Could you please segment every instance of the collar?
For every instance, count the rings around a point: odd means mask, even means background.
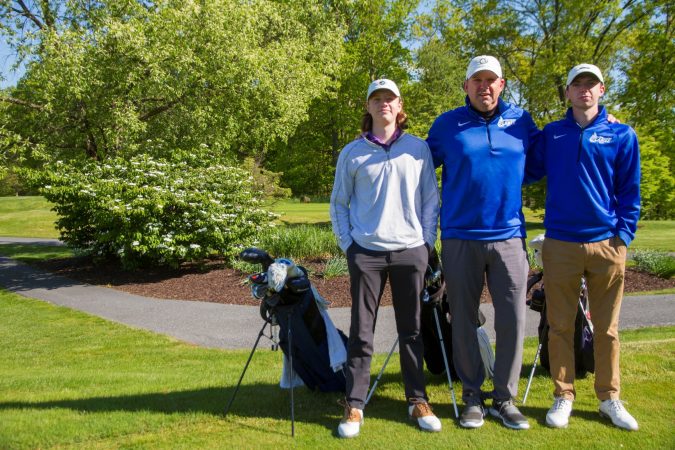
[[[500,97],[498,98],[498,102],[496,110],[493,116],[486,120],[485,117],[471,105],[468,95],[464,97],[465,99],[466,108],[469,114],[470,114],[477,118],[486,122],[490,122],[494,119],[500,116],[509,108],[509,104],[508,104]]]
[[[602,121],[606,121],[607,117],[607,113],[606,109],[603,105],[599,105],[598,113],[594,120],[588,124],[585,128],[586,129]],[[569,107],[566,113],[566,120],[570,121],[578,127],[578,125],[574,117],[573,112],[573,108]]]
[[[382,147],[387,151],[395,141],[398,140],[403,133],[401,129],[397,127],[392,139],[389,144],[383,142],[369,131],[362,134],[363,137],[369,141]]]

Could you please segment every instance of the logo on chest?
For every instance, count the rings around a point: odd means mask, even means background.
[[[598,134],[594,132],[592,136],[589,139],[590,143],[605,144],[611,143],[613,138],[611,137],[605,137],[597,135]]]
[[[499,128],[505,128],[510,126],[514,124],[516,120],[517,119],[503,119],[501,116],[497,124]]]

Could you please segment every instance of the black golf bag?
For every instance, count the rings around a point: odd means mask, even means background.
[[[300,296],[296,303],[285,302],[275,307],[276,320],[280,327],[280,337],[279,344],[285,355],[289,356],[292,350],[293,369],[303,381],[308,388],[325,392],[345,392],[345,377],[342,371],[334,372],[330,364],[328,342],[324,320],[318,308],[311,289]],[[345,346],[347,339],[342,331],[337,330]],[[288,332],[290,327],[292,347],[289,347]]]
[[[324,319],[318,307],[305,270],[301,268],[305,275],[294,278],[289,278],[281,291],[266,296],[262,299],[260,312],[264,320],[278,324],[280,328],[279,337],[279,344],[287,358],[292,361],[292,368],[309,389],[325,392],[345,392],[345,377],[343,371],[335,372],[330,364],[329,347],[327,334]],[[337,330],[342,343],[346,346],[347,339],[342,331]],[[289,328],[291,337],[291,345],[289,345]]]
[[[445,288],[445,284],[441,276],[432,285],[427,287],[427,292],[424,299],[421,312],[421,331],[424,347],[424,360],[427,368],[432,374],[439,375],[444,373],[446,369],[440,345],[444,345],[451,375],[454,379],[458,379],[453,362],[452,333],[452,326],[449,319],[449,306],[447,300],[447,294]],[[438,329],[434,315],[435,307],[438,314],[441,332],[442,336],[439,336]],[[427,280],[429,280],[429,269],[427,275]]]
[[[440,345],[444,345],[451,376],[457,380],[457,375],[453,362],[452,325],[446,287],[442,273],[440,262],[437,253],[433,250],[429,259],[429,263],[425,277],[426,288],[423,299],[421,315],[421,330],[424,346],[424,358],[427,368],[432,374],[439,375],[445,372],[445,366]],[[485,316],[479,310],[479,321],[476,325],[477,329],[485,323]],[[439,323],[442,336],[439,335],[435,314],[438,315]],[[491,356],[485,356],[489,360]]]
[[[585,286],[583,283],[581,290],[575,322],[574,349],[575,361],[575,371],[576,377],[581,378],[587,373],[594,373],[593,339],[593,332],[592,325],[587,315],[588,305],[588,301]],[[540,287],[532,291],[531,299],[528,302],[531,309],[540,313],[540,322],[538,327],[539,337],[539,341],[541,345],[540,356],[540,363],[546,370],[550,372],[549,354],[548,345],[548,333],[549,327],[546,316],[546,298],[543,282]],[[542,273],[538,272],[531,276],[528,282],[528,290],[532,288],[536,283],[542,279]]]

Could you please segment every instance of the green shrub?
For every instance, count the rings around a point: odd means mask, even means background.
[[[176,266],[182,262],[203,259],[215,254],[231,258],[244,246],[254,241],[255,237],[272,226],[272,221],[276,216],[260,207],[260,197],[253,187],[250,175],[244,170],[215,163],[208,165],[206,158],[196,158],[177,161],[168,161],[145,156],[138,156],[127,160],[118,158],[102,162],[89,162],[79,167],[59,162],[40,176],[41,193],[53,204],[58,216],[57,225],[63,241],[72,247],[86,250],[95,256],[111,256],[119,258],[125,267],[130,268],[154,264]]]
[[[636,250],[633,254],[633,260],[638,269],[655,275],[664,278],[669,278],[675,275],[675,259],[666,252],[662,251],[648,250]]]

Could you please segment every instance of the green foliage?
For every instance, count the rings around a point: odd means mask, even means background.
[[[347,275],[348,273],[348,265],[347,260],[345,256],[341,254],[337,256],[332,257],[326,261],[325,267],[323,273],[323,277],[327,279],[340,276]]]
[[[645,250],[635,250],[632,255],[635,266],[639,269],[663,278],[669,278],[675,275],[675,258],[665,251]]]
[[[275,200],[286,199],[291,196],[291,189],[280,187],[280,179],[282,174],[273,172],[260,166],[253,158],[250,157],[245,159],[242,165],[242,168],[251,174],[253,179],[253,183],[265,199],[271,199]]]
[[[344,34],[342,44],[333,56],[339,64],[323,94],[311,103],[306,118],[288,140],[279,140],[271,150],[265,166],[275,171],[283,172],[282,180],[284,185],[290,187],[295,195],[329,195],[332,187],[335,164],[340,150],[360,134],[360,121],[365,109],[365,93],[369,83],[378,78],[385,77],[394,80],[401,88],[404,101],[413,93],[407,89],[412,61],[410,50],[403,44],[409,33],[411,20],[420,0],[366,0],[340,1],[330,2],[333,18]]]
[[[197,163],[205,159],[171,161],[140,156],[127,159],[113,158],[104,164],[89,162],[80,167],[58,162],[39,178],[43,194],[52,204],[59,217],[57,223],[63,241],[73,248],[86,250],[96,256],[119,258],[125,267],[134,267],[152,264],[177,265],[184,261],[204,259],[215,253],[229,257],[268,228],[275,215],[260,208],[261,200],[252,185],[251,177],[246,171],[216,163],[203,167]]]
[[[657,135],[638,129],[638,136],[640,144],[641,168],[641,196],[642,200],[641,219],[671,219],[675,217],[675,178],[671,170],[673,162],[660,150],[664,148]]]
[[[0,94],[0,99],[8,105],[2,115],[2,123],[23,139],[31,141],[29,158],[48,161],[92,158],[101,161],[114,156],[129,156],[145,152],[146,139],[153,139],[166,157],[177,149],[189,150],[205,143],[211,148],[239,160],[250,154],[260,158],[274,141],[286,139],[307,116],[307,107],[312,100],[323,93],[335,68],[340,35],[329,11],[316,1],[235,0],[138,2],[123,0],[104,0],[96,2],[26,2],[16,6],[6,2],[0,3],[0,32],[14,47],[23,51],[27,62],[26,73],[15,89]]]
[[[328,258],[332,256],[341,255],[342,252],[337,245],[335,237],[330,227],[318,225],[307,225],[301,224],[291,226],[277,227],[262,235],[257,245],[275,257],[284,257],[298,260],[312,258]]]
[[[673,131],[675,120],[675,81],[666,68],[671,67],[675,64],[675,11],[673,3],[667,0],[651,0],[650,5],[653,11],[650,17],[636,23],[626,49],[619,54],[619,66],[625,74],[622,82],[618,84],[615,97],[620,101],[622,108],[627,112],[629,121],[638,127],[647,129],[651,132],[660,132],[663,136],[658,137],[665,155],[671,158],[671,164],[675,155]]]

